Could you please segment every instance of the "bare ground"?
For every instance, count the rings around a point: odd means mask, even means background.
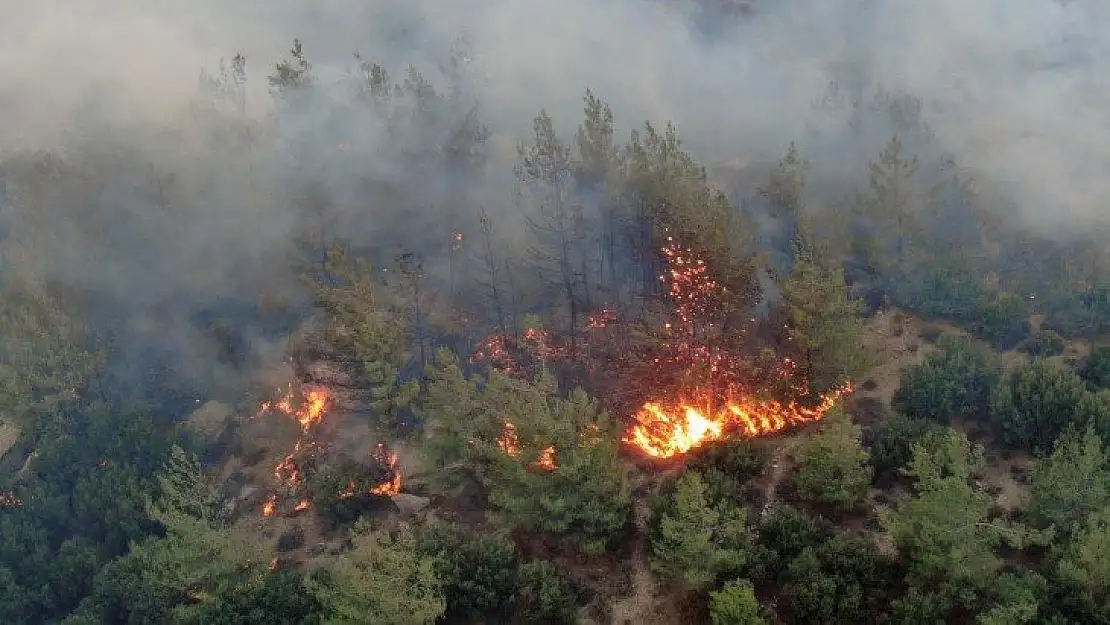
[[[21,431],[18,427],[10,423],[0,421],[0,458],[18,441]]]
[[[910,316],[896,311],[877,314],[865,325],[862,341],[868,352],[874,356],[877,364],[864,375],[856,386],[854,395],[858,398],[869,398],[879,401],[888,406],[899,385],[901,373],[905,369],[921,363],[926,355],[937,349],[922,338],[922,324]],[[945,331],[960,332],[954,328],[937,326]]]
[[[896,312],[889,312],[873,317],[865,327],[864,342],[871,353],[877,354],[879,363],[862,378],[863,384],[857,385],[856,398],[869,398],[880,402],[888,410],[890,401],[898,387],[901,371],[922,362],[926,355],[937,349],[921,335],[939,331],[967,335],[964,331],[948,324],[923,322],[916,318]],[[1006,458],[990,453],[983,477],[984,485],[995,495],[997,506],[1009,514],[1027,504],[1029,494],[1028,489],[1016,476],[1030,469],[1033,460],[1027,455],[1013,455]],[[1074,365],[1090,353],[1090,345],[1085,341],[1068,341],[1063,353],[1050,359]],[[1008,370],[1028,360],[1028,355],[1013,350],[1000,353],[1003,368]],[[953,425],[976,439],[990,438],[981,425],[957,422]],[[890,549],[889,537],[877,534],[876,539],[880,546]],[[1035,328],[1038,322],[1034,318],[1030,324]]]
[[[682,470],[682,463],[658,471],[640,474],[633,477],[634,493],[632,505],[632,516],[634,531],[629,555],[621,565],[628,584],[624,591],[602,599],[607,602],[605,611],[608,618],[602,620],[580,619],[581,625],[598,625],[603,622],[612,625],[667,625],[684,622],[682,607],[684,597],[681,592],[667,586],[651,571],[649,561],[649,525],[651,521],[650,497],[657,492],[662,483]]]

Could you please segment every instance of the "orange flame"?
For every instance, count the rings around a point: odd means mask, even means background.
[[[13,493],[7,492],[0,492],[0,507],[20,507],[25,503]]]
[[[403,476],[400,470],[396,467],[398,459],[397,453],[387,452],[384,444],[379,443],[377,450],[378,460],[392,472],[392,479],[377,485],[370,490],[371,494],[379,496],[388,496],[398,494],[401,492]]]
[[[739,401],[730,401],[716,410],[699,408],[695,402],[678,402],[665,405],[658,402],[647,402],[635,416],[635,423],[622,440],[653,458],[669,458],[686,453],[703,444],[722,439],[732,432],[751,437],[763,436],[779,432],[789,427],[820,420],[844,394],[851,392],[851,384],[845,384],[822,398],[816,407],[804,407],[795,402],[786,403],[750,398]]]
[[[403,485],[403,474],[397,466],[398,458],[397,453],[389,452],[384,444],[379,443],[375,454],[379,463],[391,471],[391,478],[369,489],[369,493],[376,496],[392,496],[400,493]],[[354,481],[350,480],[344,490],[337,494],[338,499],[348,499],[353,498],[359,490]]]
[[[291,490],[298,490],[304,486],[304,478],[296,459],[297,454],[313,446],[312,431],[323,419],[331,399],[325,387],[313,387],[301,389],[299,400],[292,384],[289,384],[280,399],[262,403],[258,414],[269,412],[279,412],[295,420],[300,428],[301,432],[292,452],[275,465],[274,475],[280,485]],[[279,504],[278,495],[272,494],[263,507],[263,515],[268,517],[275,514]],[[307,500],[300,500],[293,511],[298,512],[308,509],[312,504]]]
[[[501,435],[497,438],[497,443],[503,452],[514,458],[519,458],[521,452],[517,430],[514,424],[508,422],[504,423]],[[555,451],[554,447],[549,446],[541,451],[539,458],[530,465],[532,468],[547,471],[551,471],[558,468],[555,458]]]
[[[340,499],[349,499],[355,496],[357,489],[355,484],[353,480],[350,480],[344,490],[340,492],[337,496]]]
[[[276,411],[287,415],[295,419],[301,427],[302,433],[307,435],[310,429],[321,421],[330,401],[327,390],[322,387],[304,388],[300,402],[295,402],[296,394],[291,383],[279,400],[262,403],[259,413]]]

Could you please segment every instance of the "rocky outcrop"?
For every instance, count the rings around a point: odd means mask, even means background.
[[[417,517],[426,511],[430,504],[430,498],[404,493],[400,493],[390,497],[397,508],[401,516],[405,518]]]

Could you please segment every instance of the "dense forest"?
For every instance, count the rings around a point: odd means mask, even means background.
[[[75,129],[64,150],[6,150],[0,157],[0,617],[3,623],[362,623],[412,625],[436,623],[980,623],[986,625],[1110,623],[1110,248],[1103,230],[1048,231],[1013,215],[1015,199],[936,139],[921,99],[903,91],[832,84],[812,107],[832,145],[868,154],[856,172],[810,160],[807,137],[782,144],[777,162],[701,163],[670,122],[620,123],[601,86],[583,90],[579,118],[557,120],[544,109],[514,138],[493,131],[471,42],[461,37],[438,68],[388,67],[357,54],[342,77],[320,71],[299,39],[276,66],[256,70],[241,53],[203,74],[186,125]],[[748,4],[705,2],[699,20],[742,19]],[[268,91],[267,114],[255,115],[247,100],[259,83]]]

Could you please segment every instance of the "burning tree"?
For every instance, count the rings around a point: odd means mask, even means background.
[[[313,505],[317,511],[325,516],[333,523],[347,523],[357,520],[364,512],[380,507],[385,498],[400,493],[403,483],[403,477],[397,466],[397,455],[388,451],[384,445],[380,445],[370,463],[360,463],[347,458],[331,467],[313,482]]]
[[[821,392],[813,392],[813,356],[836,355],[830,346],[844,345],[829,333],[859,327],[839,312],[856,310],[834,279],[826,289],[817,289],[811,272],[805,271],[791,292],[797,313],[787,329],[797,329],[805,366],[800,369],[793,350],[783,355],[753,349],[756,326],[750,311],[752,274],[745,267],[726,263],[724,269],[706,260],[706,255],[671,234],[660,251],[665,269],[659,279],[665,290],[651,318],[637,322],[619,318],[613,311],[604,310],[592,316],[575,343],[582,349],[570,349],[569,339],[557,337],[533,324],[518,340],[506,334],[493,335],[474,357],[476,362],[488,363],[497,374],[521,380],[542,376],[553,362],[589,371],[593,383],[617,408],[634,407],[633,425],[622,440],[649,457],[669,458],[733,433],[757,437],[821,418],[850,387],[846,376],[833,370],[823,379]],[[617,341],[594,340],[614,330],[621,335]],[[832,304],[822,307],[812,298],[824,295]],[[590,367],[593,362],[604,362],[604,368]]]
[[[332,516],[347,517],[335,508],[339,502],[358,498],[356,502],[363,502],[366,497],[382,498],[399,493],[402,485],[402,476],[397,465],[397,455],[389,451],[384,444],[379,444],[370,458],[369,467],[352,461],[342,462],[336,467],[324,472],[319,479],[310,474],[321,461],[320,455],[325,446],[318,438],[318,430],[331,406],[332,399],[326,387],[320,386],[295,387],[292,383],[278,400],[263,403],[259,414],[276,413],[292,419],[300,426],[299,436],[291,451],[275,465],[274,476],[277,489],[269,495],[262,507],[263,516],[272,516],[283,511],[300,512],[310,509],[315,502],[325,502]],[[285,500],[295,501],[290,510],[282,505]],[[351,506],[343,503],[343,509]]]
[[[810,396],[809,389],[790,382],[796,379],[797,363],[788,356],[777,360],[768,370],[759,371],[751,360],[750,333],[736,327],[736,318],[748,296],[733,297],[730,285],[737,282],[734,269],[719,273],[693,248],[681,244],[671,236],[662,250],[669,270],[661,277],[674,310],[657,342],[648,345],[643,377],[656,383],[655,397],[649,397],[634,417],[635,424],[623,440],[649,456],[664,458],[687,452],[707,441],[718,440],[733,432],[752,437],[775,432],[796,424],[819,419],[835,403],[846,387],[840,388],[825,396]],[[767,396],[774,383],[784,381],[793,387],[794,397],[784,400]],[[741,289],[747,278],[740,277]]]

